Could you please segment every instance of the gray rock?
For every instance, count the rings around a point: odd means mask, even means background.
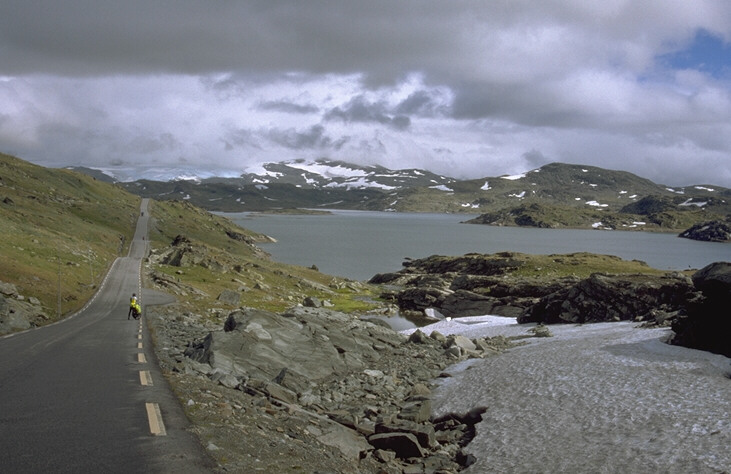
[[[346,457],[357,461],[365,452],[372,450],[371,445],[367,442],[365,438],[353,430],[341,425],[333,423],[327,427],[325,433],[317,437],[318,441],[326,445],[337,448]]]
[[[219,331],[210,333],[200,344],[187,350],[186,355],[200,362],[207,363],[212,367],[234,375],[249,375],[265,380],[272,380],[286,368],[288,374],[280,384],[293,392],[303,392],[308,386],[310,381],[318,381],[335,374],[341,375],[355,369],[364,369],[367,360],[376,360],[379,356],[375,347],[382,343],[392,347],[403,343],[404,337],[389,329],[374,325],[351,316],[324,309],[315,309],[299,307],[281,315],[261,310],[245,309],[232,312],[226,324],[229,332]]]
[[[434,449],[438,444],[435,435],[435,431],[433,425],[429,424],[422,424],[402,419],[393,422],[383,423],[378,423],[375,427],[376,433],[409,433],[415,436],[423,448],[428,449]]]
[[[16,286],[13,284],[0,281],[0,294],[9,297],[13,297],[17,298],[18,292]]]
[[[431,415],[431,400],[429,397],[419,396],[412,396],[407,399],[402,406],[398,415],[401,419],[415,422],[416,423],[422,423],[428,421]]]
[[[323,305],[322,301],[318,298],[310,296],[309,296],[304,299],[303,304],[305,307],[318,308],[322,307]]]
[[[452,346],[456,346],[463,350],[475,351],[476,345],[469,339],[463,336],[459,335],[451,335],[447,337],[445,345],[448,347]]]
[[[239,292],[231,290],[226,289],[221,292],[218,297],[217,300],[225,304],[233,306],[238,306],[240,302],[240,296]]]
[[[418,440],[413,434],[400,432],[396,433],[382,433],[373,435],[368,437],[368,441],[374,448],[393,451],[398,458],[404,459],[416,457],[423,457],[425,453]]]

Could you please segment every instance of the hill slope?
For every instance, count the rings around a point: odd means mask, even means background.
[[[14,284],[21,295],[33,296],[40,301],[47,320],[55,320],[58,316],[78,309],[87,300],[114,259],[126,251],[139,208],[140,198],[120,188],[73,171],[43,168],[8,155],[0,154],[0,278],[4,282]]]

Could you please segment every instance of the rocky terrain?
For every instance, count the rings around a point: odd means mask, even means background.
[[[41,323],[46,322],[49,318],[45,313],[40,301],[34,297],[27,297],[19,293],[15,285],[0,281],[0,334],[10,333],[15,331],[24,330],[41,325]]]
[[[673,343],[728,355],[731,322],[726,306],[731,294],[731,262],[718,262],[692,274],[651,272],[649,268],[642,269],[642,262],[624,262],[615,257],[578,254],[538,257],[509,252],[491,255],[471,254],[458,257],[435,256],[404,262],[404,270],[394,273],[376,275],[370,282],[389,286],[382,296],[394,302],[402,312],[422,321],[429,320],[428,316],[451,317],[491,314],[515,317],[519,323],[584,323],[629,320],[651,325],[672,326],[676,334]],[[581,267],[589,275],[566,274],[573,265],[579,273]],[[593,272],[600,264],[615,271]],[[620,272],[615,272],[624,264],[629,264]],[[552,270],[544,266],[555,264]]]
[[[471,440],[482,410],[431,418],[431,383],[447,366],[468,358],[489,357],[515,344],[505,337],[470,339],[459,336],[445,337],[436,332],[427,335],[418,331],[407,338],[386,327],[326,309],[299,306],[280,314],[243,307],[220,317],[225,321],[216,325],[200,315],[183,311],[184,305],[147,309],[147,322],[153,334],[159,362],[193,422],[195,431],[224,472],[359,472],[388,473],[457,472],[475,461],[461,449]]]
[[[584,307],[577,306],[571,311],[559,311],[561,322],[581,322],[594,319],[587,306],[592,302],[603,305],[608,301],[615,300],[628,306],[613,312],[602,311],[601,320],[625,319],[629,317],[643,319],[652,309],[678,310],[679,297],[691,289],[690,280],[683,274],[665,274],[636,261],[624,261],[617,257],[581,253],[561,255],[535,256],[512,252],[503,252],[495,254],[469,254],[457,257],[437,256],[404,261],[402,271],[374,276],[370,283],[385,285],[383,297],[397,304],[402,313],[418,315],[429,308],[435,309],[443,315],[453,317],[490,314],[523,318],[527,321],[558,322],[544,311],[542,316],[536,316],[539,305],[550,306],[549,302],[579,299],[586,300]],[[571,306],[568,301],[563,306]]]
[[[731,225],[728,216],[725,222],[718,220],[703,222],[695,225],[678,235],[681,237],[700,241],[715,242],[731,242]]]

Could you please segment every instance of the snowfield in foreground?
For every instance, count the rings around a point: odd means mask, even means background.
[[[672,332],[668,329],[641,329],[629,322],[582,325],[549,325],[553,338],[529,338],[527,344],[491,358],[463,362],[450,368],[451,378],[440,379],[433,401],[434,415],[439,416],[451,412],[464,413],[477,406],[488,408],[477,428],[477,436],[466,449],[477,457],[477,462],[465,472],[533,472],[612,473],[619,472],[714,473],[731,471],[731,359],[720,355],[669,345],[663,342]],[[420,329],[427,335],[436,330],[446,335],[460,334],[470,338],[503,335],[527,335],[532,325],[517,325],[514,318],[480,316],[443,321]]]

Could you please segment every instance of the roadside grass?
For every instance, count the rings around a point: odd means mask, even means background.
[[[0,280],[14,284],[22,295],[39,299],[50,321],[58,319],[60,293],[60,313],[64,315],[79,309],[91,296],[115,258],[126,251],[134,230],[140,199],[118,187],[72,171],[40,167],[8,155],[0,154],[0,261]]]

